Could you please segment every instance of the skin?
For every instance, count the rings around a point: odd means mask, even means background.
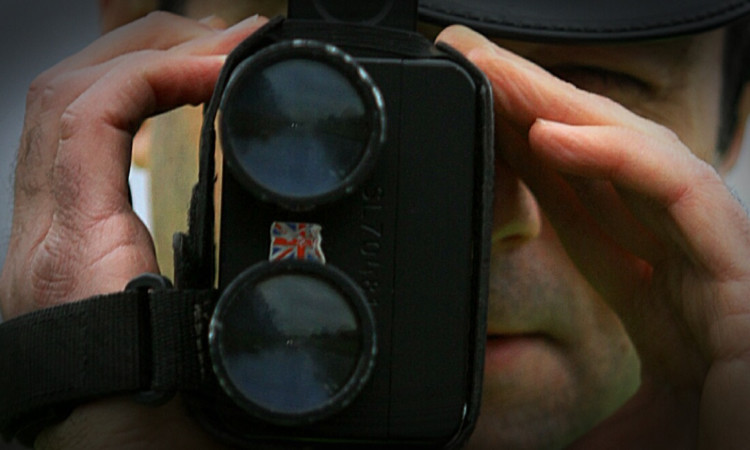
[[[716,148],[722,31],[652,43],[592,46],[536,44],[490,40],[463,27],[449,27],[437,37],[456,48],[481,68],[492,82],[495,99],[497,158],[488,348],[482,412],[471,448],[602,448],[603,444],[628,448],[742,448],[750,422],[745,406],[750,402],[750,303],[750,220],[720,179],[739,146],[739,137],[726,159],[718,159]],[[256,11],[272,15],[284,6],[276,2],[232,2],[190,3],[188,16],[224,13],[201,22],[157,13],[117,30],[39,77],[31,87],[17,172],[14,224],[8,256],[0,281],[3,314],[7,317],[100,293],[117,291],[140,272],[160,270],[150,237],[127,203],[126,178],[135,133],[142,121],[156,113],[208,100],[225,53],[265,21],[254,17],[226,31],[225,25]],[[40,435],[39,448],[215,448],[210,439],[182,413],[179,399],[161,408],[142,407],[123,399],[111,399],[79,407],[68,420]],[[194,162],[194,157],[168,158],[198,147],[192,135],[177,133],[187,141],[177,142],[162,131],[179,123],[187,130],[198,117],[195,110],[184,109],[159,118],[138,137],[155,150],[149,156],[155,179],[166,179],[160,170],[177,162]],[[127,22],[143,13],[138,11],[107,23]],[[110,7],[122,4],[114,0],[102,3],[105,18]]]

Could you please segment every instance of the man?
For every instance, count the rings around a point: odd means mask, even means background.
[[[743,89],[732,89],[729,102],[720,101],[728,86],[723,57],[726,46],[735,44],[725,25],[744,14],[726,15],[705,23],[706,31],[675,26],[655,40],[622,26],[624,43],[590,43],[584,27],[566,36],[576,43],[537,42],[555,27],[508,27],[474,19],[502,2],[489,2],[462,20],[483,27],[489,38],[461,26],[444,29],[425,23],[421,30],[460,50],[488,76],[494,88],[497,155],[490,304],[482,414],[469,446],[476,448],[745,448],[750,430],[750,220],[721,180],[738,153],[749,104]],[[157,113],[208,100],[225,54],[284,7],[281,1],[184,1],[178,12],[200,20],[157,14],[118,29],[39,77],[32,86],[17,171],[13,236],[0,284],[4,316],[11,318],[32,310],[118,290],[140,272],[159,270],[150,236],[128,205],[126,182],[133,136],[143,120]],[[42,448],[221,448],[183,413],[178,399],[161,408],[139,406],[127,399],[108,399],[81,406],[64,422],[45,431],[36,442]],[[194,110],[158,118],[148,129],[155,172],[166,126],[199,127]],[[105,23],[111,28],[144,12],[128,8],[127,0],[101,1]],[[179,136],[169,136],[170,147],[194,151],[197,142],[173,143]],[[433,16],[449,22],[463,19],[435,7]]]

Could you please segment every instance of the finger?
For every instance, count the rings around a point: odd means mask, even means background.
[[[126,73],[137,73],[142,70],[142,66],[157,61],[179,58],[183,55],[203,54],[208,55],[223,55],[263,24],[266,20],[262,18],[251,18],[225,31],[207,36],[197,41],[192,41],[166,51],[142,50],[138,52],[117,57],[92,67],[87,67],[61,74],[44,88],[45,93],[36,103],[36,107],[30,106],[27,115],[26,127],[19,154],[16,179],[20,180],[19,191],[32,194],[44,192],[54,154],[43,149],[54,147],[58,138],[58,118],[73,101],[98,80],[106,77],[107,73],[116,70]],[[110,89],[118,89],[119,85],[113,85]],[[203,100],[208,99],[203,95]]]
[[[711,166],[696,157],[669,133],[653,136],[621,127],[605,126],[573,126],[545,121],[538,121],[530,132],[531,149],[555,170],[578,176],[611,181],[615,187],[628,193],[625,197],[638,217],[680,250],[705,271],[719,278],[748,276],[750,265],[747,256],[750,252],[750,227],[744,209],[729,192],[721,178]]]
[[[492,85],[496,113],[505,117],[520,130],[528,130],[536,120],[540,118],[577,125],[600,125],[629,123],[633,128],[650,129],[650,123],[607,98],[581,90],[569,83],[559,79],[535,64],[498,46],[483,36],[463,26],[453,26],[444,30],[437,39],[455,48],[464,54],[485,73]]]
[[[48,70],[45,76],[53,79],[58,73],[98,64],[117,56],[145,49],[168,49],[176,45],[208,35],[214,34],[217,30],[208,21],[197,21],[178,15],[160,11],[155,11],[141,19],[134,21],[106,34],[90,44],[81,51],[54,66]]]
[[[122,28],[102,38],[83,51],[45,72],[32,82],[27,97],[25,130],[34,130],[37,135],[42,136],[51,134],[56,126],[54,118],[91,84],[124,58],[143,51],[169,50],[180,53],[200,55],[225,54],[267,21],[255,15],[226,30],[217,30],[206,24],[168,14],[153,14],[142,20]],[[23,149],[28,147],[24,141]],[[40,125],[47,125],[45,130]],[[23,160],[24,154],[18,158]],[[45,119],[39,117],[45,115]]]
[[[60,120],[60,138],[54,162],[55,170],[63,172],[66,167],[80,174],[81,189],[76,189],[81,195],[68,200],[77,204],[81,212],[99,211],[112,200],[106,196],[108,186],[115,186],[116,194],[125,197],[127,172],[129,166],[132,135],[144,117],[185,104],[196,104],[206,101],[212,93],[215,81],[224,61],[222,56],[196,56],[188,55],[167,59],[153,60],[153,55],[147,54],[141,70],[135,73],[115,67],[72,103],[65,111]],[[56,192],[63,192],[69,188],[70,177],[53,178],[52,189]],[[121,86],[113,90],[111,86]],[[90,199],[96,204],[88,204]]]
[[[193,40],[184,42],[172,48],[172,49],[186,52],[192,54],[224,54],[228,53],[242,41],[262,26],[268,21],[265,17],[254,15],[247,18],[225,29],[218,29],[212,34]]]
[[[571,259],[600,294],[611,301],[612,306],[627,323],[633,314],[633,308],[627,300],[632,298],[632,294],[639,286],[639,282],[648,266],[631,252],[626,250],[604,231],[582,202],[577,191],[564,176],[541,160],[530,148],[526,134],[517,130],[505,121],[499,120],[496,124],[498,135],[503,137],[499,145],[503,147],[502,156],[529,188],[549,221],[553,227]]]
[[[181,53],[199,55],[226,54],[245,38],[265,23],[267,19],[256,16],[250,17],[225,30],[218,30],[203,23],[168,14],[153,14],[142,20],[117,30],[110,35],[106,35],[88,48],[59,64],[41,75],[32,83],[27,100],[27,114],[33,115],[61,104],[65,106],[70,103],[67,99],[75,98],[82,89],[71,89],[70,81],[75,80],[77,85],[86,86],[102,73],[110,68],[113,62],[125,56],[143,51],[173,50]],[[96,68],[96,70],[86,72],[81,69]],[[85,72],[89,77],[82,77]]]
[[[43,111],[57,110],[66,106],[86,88],[126,58],[142,52],[165,52],[160,56],[167,59],[173,54],[198,55],[226,55],[243,40],[266,22],[265,18],[253,16],[225,30],[203,33],[200,38],[192,39],[192,34],[188,35],[191,40],[170,40],[170,45],[163,47],[159,45],[149,46],[147,41],[142,44],[138,38],[134,44],[125,44],[129,48],[126,53],[123,48],[110,52],[102,59],[86,54],[86,64],[75,64],[83,61],[71,61],[65,64],[65,71],[59,72],[55,78],[44,77],[40,80],[44,93],[41,106]],[[138,69],[133,61],[134,69]]]
[[[190,49],[187,53],[198,54],[225,53],[266,22],[265,18],[255,15],[249,17],[228,28],[217,26],[214,18],[199,21],[168,13],[156,12],[149,15],[144,19],[133,23],[102,37],[87,48],[64,63],[63,69],[72,69],[99,64],[118,56],[143,50],[166,50],[188,44]]]
[[[79,52],[53,66],[41,74],[32,82],[27,97],[27,114],[35,114],[39,111],[44,109],[45,105],[40,104],[44,98],[50,97],[48,93],[51,83],[63,74],[74,72],[82,68],[93,66],[123,55],[145,49],[168,49],[181,43],[211,34],[215,32],[209,25],[194,21],[177,15],[161,12],[154,12],[143,18],[119,28],[95,41]]]
[[[653,265],[665,259],[666,251],[659,237],[638,218],[620,192],[607,180],[594,179],[563,174],[563,179],[571,186],[577,197],[588,213],[605,232],[617,243],[640,259],[647,261]]]

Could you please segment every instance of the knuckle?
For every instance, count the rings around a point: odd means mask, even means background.
[[[662,124],[655,122],[649,122],[653,128],[656,135],[661,138],[664,142],[668,144],[673,145],[680,144],[678,145],[683,146],[682,140],[678,134],[672,129]]]
[[[679,135],[673,130],[665,126],[661,126],[662,135],[667,141],[672,143],[677,144],[677,143],[682,144],[682,141]]]
[[[51,79],[54,77],[52,69],[43,72],[33,79],[29,85],[29,88],[27,92],[26,100],[27,106],[31,105],[39,98],[41,98],[42,94],[46,91]]]
[[[74,135],[80,125],[80,120],[75,110],[72,106],[68,106],[61,114],[59,120],[59,140],[64,141],[70,139],[70,137]]]
[[[58,125],[59,134],[58,138],[61,143],[69,140],[74,136],[81,132],[87,120],[85,112],[81,111],[81,109],[75,102],[65,107],[65,108],[60,115]]]
[[[30,83],[29,88],[27,92],[26,99],[26,103],[27,109],[35,103],[37,99],[41,97],[41,93],[45,91],[48,80],[46,76],[43,74],[38,76]]]
[[[60,64],[44,71],[30,82],[26,97],[26,103],[27,111],[45,110],[51,104],[50,100],[54,100],[60,98],[66,91],[64,84],[66,77],[66,72],[63,72]]]
[[[39,106],[41,114],[52,113],[59,110],[61,106],[67,99],[70,94],[71,87],[68,82],[68,78],[64,75],[57,75],[56,77],[46,80],[45,84],[40,89],[36,95],[38,98],[37,103]]]
[[[148,14],[141,20],[143,25],[147,28],[153,28],[157,30],[157,31],[166,27],[175,22],[178,17],[177,15],[165,11],[157,10],[158,11],[153,11]]]

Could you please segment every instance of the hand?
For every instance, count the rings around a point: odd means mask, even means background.
[[[620,443],[627,448],[673,448],[680,443],[693,447],[697,441],[709,448],[733,448],[746,445],[750,431],[750,309],[750,220],[713,168],[699,159],[668,129],[636,115],[609,99],[576,89],[528,61],[502,49],[480,35],[462,27],[450,27],[437,38],[462,52],[489,77],[494,92],[498,157],[504,159],[533,192],[572,260],[621,318],[638,351],[642,364],[642,387],[633,399],[589,437],[588,445]]]
[[[27,101],[27,111],[16,171],[14,218],[8,253],[0,280],[0,296],[3,316],[9,318],[37,309],[122,290],[130,279],[143,272],[159,272],[150,234],[129,206],[127,184],[133,135],[146,117],[186,104],[197,104],[208,101],[227,53],[266,21],[253,16],[228,30],[216,29],[208,21],[200,22],[164,13],[156,13],[111,33],[39,76],[32,84]],[[159,439],[185,439],[186,444],[204,442],[190,430],[198,428],[176,412],[175,403],[161,409],[138,407],[128,400],[112,400],[79,408],[66,422],[49,433],[41,440],[52,448],[95,448],[104,443],[112,448],[159,446]],[[182,430],[178,433],[164,433],[160,427]]]

